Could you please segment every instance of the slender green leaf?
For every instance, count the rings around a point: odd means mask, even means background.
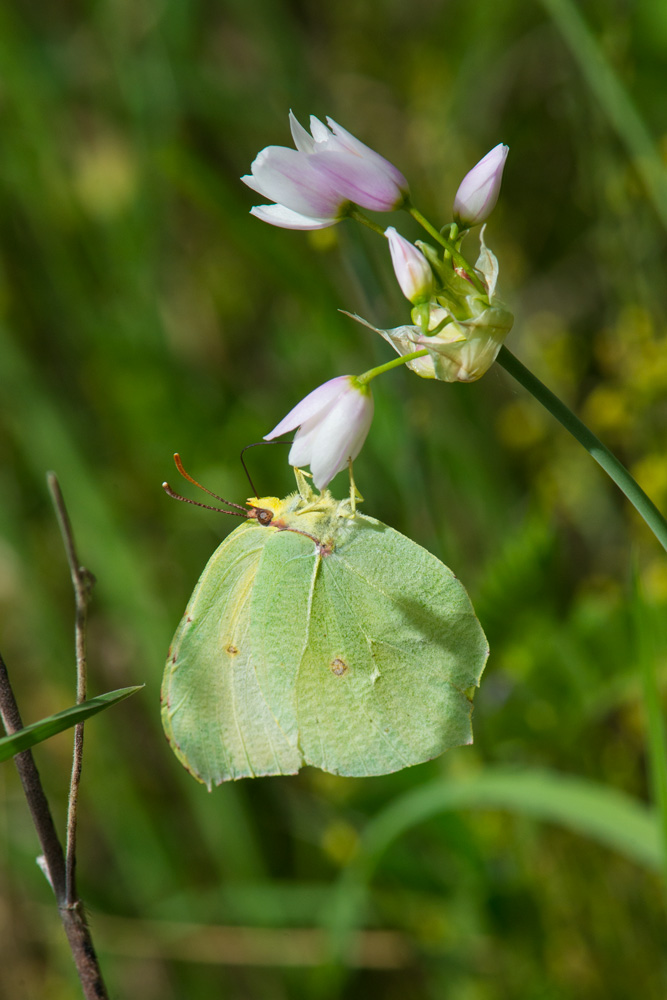
[[[646,735],[653,797],[660,820],[663,872],[667,876],[667,737],[665,731],[665,723],[656,668],[657,657],[656,638],[657,633],[652,610],[645,601],[636,560],[633,569],[633,585],[632,608],[635,636],[636,655],[642,673],[644,710],[647,730]],[[664,886],[667,890],[667,879]]]
[[[570,0],[541,0],[543,4],[560,31],[589,88],[598,101],[609,122],[626,148],[627,152],[643,182],[663,225],[667,228],[667,178],[655,141],[628,93],[576,5]]]
[[[83,702],[32,724],[11,735],[0,738],[0,761],[4,761],[20,753],[60,732],[72,727],[105,709],[123,700],[141,689],[144,685],[137,685],[116,690]]]
[[[332,944],[337,957],[344,953],[351,933],[363,914],[367,886],[380,857],[394,841],[411,828],[443,812],[464,809],[501,809],[547,822],[552,822],[589,837],[605,847],[616,850],[643,867],[653,870],[661,868],[662,854],[657,818],[653,810],[621,792],[586,780],[545,771],[514,771],[506,769],[489,769],[462,782],[439,781],[417,788],[396,799],[369,823],[363,835],[359,854],[344,874],[337,886],[334,904],[328,911],[328,922],[332,932]]]

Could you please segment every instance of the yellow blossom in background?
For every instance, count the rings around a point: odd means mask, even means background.
[[[333,821],[324,830],[321,843],[322,849],[333,862],[341,867],[347,865],[357,853],[359,845],[359,834],[351,824],[340,821]]]
[[[630,400],[627,393],[623,389],[608,385],[600,385],[593,390],[586,400],[584,407],[584,419],[596,433],[617,433],[630,429],[633,423],[634,417],[630,410]]]
[[[110,218],[123,211],[136,194],[138,182],[138,167],[132,151],[121,137],[108,133],[81,144],[75,152],[74,161],[73,187],[83,205],[91,215],[104,219]]]
[[[659,508],[664,508],[667,504],[667,454],[650,453],[634,463],[631,468],[632,474],[642,488],[653,500]]]
[[[661,553],[657,558],[648,563],[642,570],[642,585],[645,598],[650,602],[663,604],[667,604],[667,562]]]
[[[543,440],[546,430],[546,422],[545,415],[527,399],[517,399],[507,404],[500,410],[496,422],[497,433],[501,442],[511,448],[519,450],[531,447]]]

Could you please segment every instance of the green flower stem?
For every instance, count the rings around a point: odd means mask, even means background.
[[[474,268],[460,252],[455,244],[441,234],[412,204],[407,204],[407,209],[414,219],[442,246],[448,251],[457,267],[465,271],[474,287],[484,295],[487,295],[487,290],[483,282],[477,274]]]
[[[428,354],[428,350],[422,349],[397,358],[391,361],[367,371],[361,375],[354,378],[358,386],[364,386],[378,375],[411,361],[424,356]]]
[[[667,552],[667,521],[623,465],[573,412],[516,358],[504,345],[499,352],[497,361],[511,375],[553,415],[588,452],[622,491],[663,547]]]
[[[349,212],[349,218],[359,222],[376,233],[384,238],[385,237],[385,233],[382,227],[369,218],[359,209],[355,206],[352,206]]]
[[[661,544],[667,551],[667,521],[625,468],[591,431],[538,379],[506,348],[502,347],[496,360],[553,415],[581,444],[623,492]],[[667,740],[655,667],[656,654],[650,643],[654,632],[647,608],[641,596],[638,576],[635,571],[634,615],[636,628],[638,657],[641,665],[647,723],[647,743],[654,797],[659,817],[665,875],[667,880],[667,769],[666,756]]]

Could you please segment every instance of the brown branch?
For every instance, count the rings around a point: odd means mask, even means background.
[[[47,875],[59,905],[65,902],[65,865],[63,851],[55,827],[49,806],[31,750],[27,750],[16,755],[14,759],[43,852]],[[0,714],[8,736],[23,728],[23,724],[10,682],[6,666],[0,654]]]
[[[75,859],[77,804],[83,752],[83,723],[75,727],[73,764],[68,802],[67,835],[67,850],[64,854],[31,750],[15,755],[15,761],[44,856],[44,866],[55,895],[61,920],[69,943],[83,991],[85,1000],[109,1000],[82,905],[77,896],[75,882]],[[77,675],[77,703],[84,702],[86,695],[86,621],[89,597],[94,577],[78,563],[71,524],[55,473],[48,473],[47,479],[66,551],[76,597],[75,636]],[[4,662],[0,655],[0,714],[8,735],[17,732],[23,725]]]
[[[102,979],[94,948],[81,903],[77,901],[72,905],[67,902],[65,860],[61,844],[57,834],[50,809],[31,750],[15,755],[15,762],[43,853],[46,873],[55,895],[60,915],[69,943],[86,1000],[108,1000],[108,995]],[[0,654],[0,713],[6,732],[10,735],[24,728],[4,661]]]
[[[47,482],[58,521],[69,566],[75,595],[76,608],[75,617],[75,644],[77,675],[77,705],[86,699],[87,680],[86,659],[86,627],[89,598],[95,580],[92,574],[79,563],[71,523],[57,477],[54,472],[48,472]],[[66,903],[72,907],[77,901],[75,879],[77,807],[83,755],[84,723],[78,723],[74,730],[74,741],[73,760],[68,801],[67,832],[65,860],[66,878]]]

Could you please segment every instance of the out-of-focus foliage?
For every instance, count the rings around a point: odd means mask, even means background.
[[[67,499],[82,559],[98,578],[89,636],[90,694],[145,682],[145,691],[87,725],[78,875],[112,994],[154,1000],[330,996],[472,1000],[664,997],[665,921],[658,876],[582,836],[502,810],[448,812],[417,825],[390,846],[373,875],[358,965],[346,979],[321,968],[330,892],[370,819],[408,790],[437,778],[460,781],[493,765],[550,768],[645,799],[649,796],[637,650],[628,604],[630,551],[641,563],[661,683],[665,681],[667,571],[664,554],[587,456],[497,367],[474,385],[429,384],[401,370],[377,382],[375,424],[354,471],[368,511],[436,552],[467,584],[493,648],[474,714],[475,745],[396,775],[368,780],[337,779],[318,772],[225,786],[210,795],[183,772],[159,732],[158,691],[167,645],[207,556],[232,525],[210,513],[173,503],[159,490],[176,449],[199,481],[235,501],[252,494],[236,457],[311,389],[334,375],[359,372],[392,357],[387,346],[336,310],[348,309],[385,328],[407,320],[385,245],[349,223],[311,235],[269,229],[247,214],[254,197],[238,181],[261,146],[288,142],[287,110],[331,116],[401,167],[423,212],[444,224],[464,172],[498,141],[511,146],[501,197],[486,233],[501,262],[502,294],[518,317],[508,345],[574,407],[626,462],[659,505],[667,505],[664,222],[629,121],[592,82],[553,18],[564,2],[401,0],[321,3],[307,0],[28,3],[0,7],[0,613],[2,648],[27,723],[73,703],[72,595],[43,473],[55,468]],[[34,861],[38,847],[16,777],[7,764],[1,772],[0,993],[12,997],[66,1000],[79,991],[48,888]],[[665,162],[664,70],[667,53],[667,7],[659,0],[592,0],[576,5]],[[35,753],[62,830],[70,738],[63,733]],[[280,495],[292,488],[285,448],[277,444],[248,453],[257,492]],[[392,215],[381,219],[417,239],[414,224]]]

